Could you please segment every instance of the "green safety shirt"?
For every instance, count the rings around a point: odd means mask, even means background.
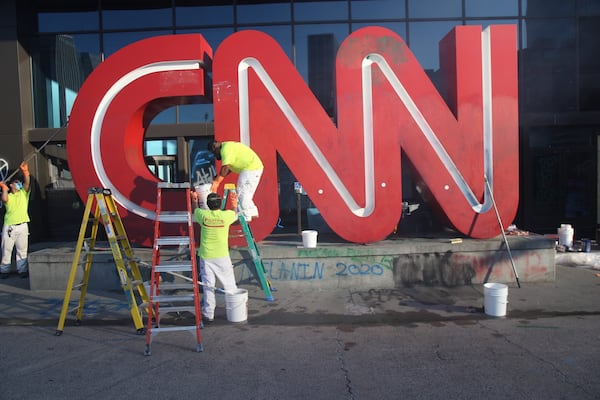
[[[264,168],[263,164],[258,155],[248,146],[239,142],[223,142],[221,145],[221,157],[222,165],[228,165],[232,171],[238,174],[242,171],[260,170]]]
[[[196,208],[194,212],[194,220],[199,223],[201,228],[200,236],[200,246],[197,253],[199,257],[206,259],[219,258],[229,256],[229,247],[228,243],[229,231],[229,226],[237,220],[237,214],[232,210],[211,210]]]
[[[14,193],[8,193],[8,200],[5,204],[6,210],[4,221],[4,225],[13,225],[31,221],[28,214],[28,204],[30,196],[30,192],[22,189]]]

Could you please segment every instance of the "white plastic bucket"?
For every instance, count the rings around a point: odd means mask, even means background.
[[[195,190],[198,195],[198,206],[203,209],[208,209],[207,202],[207,198],[210,193],[211,187],[212,185],[209,183],[199,185],[195,186]]]
[[[573,245],[573,241],[574,231],[571,225],[569,224],[561,224],[561,227],[559,228],[558,229],[559,245],[566,246],[564,247],[571,248]]]
[[[303,230],[302,233],[303,247],[308,248],[316,248],[317,246],[317,240],[318,232],[314,230]]]
[[[484,283],[484,310],[487,315],[495,317],[501,317],[506,315],[508,290],[507,285],[499,283]]]
[[[248,290],[239,288],[237,289],[229,290],[225,291],[226,311],[228,321],[233,322],[242,322],[247,320],[248,308]]]

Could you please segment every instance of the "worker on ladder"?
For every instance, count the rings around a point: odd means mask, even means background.
[[[253,199],[264,169],[264,165],[258,155],[248,146],[242,143],[233,141],[221,142],[213,140],[208,143],[208,150],[215,155],[216,159],[221,161],[222,165],[219,172],[213,181],[211,188],[211,192],[216,193],[220,185],[226,176],[233,172],[239,175],[236,187],[241,211],[247,222],[259,216],[258,208],[256,206]]]
[[[229,194],[233,210],[221,210],[222,199],[217,193],[210,193],[207,197],[206,205],[208,209],[198,208],[198,196],[197,192],[191,192],[191,199],[194,212],[194,220],[200,224],[200,245],[197,251],[200,269],[200,278],[202,282],[204,296],[202,306],[202,320],[206,324],[213,322],[216,303],[214,292],[217,278],[221,283],[224,291],[237,289],[233,267],[229,252],[229,226],[238,219],[236,211],[238,202],[236,193]]]

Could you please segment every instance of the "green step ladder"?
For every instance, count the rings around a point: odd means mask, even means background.
[[[275,291],[271,284],[270,280],[266,277],[264,265],[257,246],[252,232],[245,218],[238,205],[238,219],[249,250],[256,270],[257,276],[265,296],[266,301],[275,301],[271,291]],[[221,208],[224,209],[226,204],[229,193],[235,193],[236,191],[235,184],[225,184],[224,189],[224,194]]]

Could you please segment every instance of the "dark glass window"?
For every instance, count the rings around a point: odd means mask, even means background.
[[[580,107],[582,111],[596,111],[600,110],[600,57],[598,57],[598,49],[600,34],[600,17],[590,17],[586,18],[581,18],[579,22],[579,40],[580,44],[579,57],[579,64],[580,80],[579,85]]]
[[[99,30],[99,14],[96,10],[95,12],[82,12],[60,13],[38,13],[38,30],[40,33],[55,32],[67,32],[82,31]]]
[[[102,14],[103,21],[102,24],[104,29],[128,29],[151,28],[172,27],[172,9],[168,8],[164,8],[162,9],[122,10],[104,10]]]
[[[496,0],[465,0],[465,13],[466,17],[483,17],[506,16],[518,16],[518,0],[504,0],[500,1]]]
[[[233,25],[233,6],[229,5],[227,6],[200,6],[180,7],[176,7],[175,11],[176,17],[176,27],[191,26],[229,25]]]
[[[405,0],[361,0],[359,1],[352,1],[351,4],[352,20],[378,19],[394,19],[405,18],[406,14],[405,7]]]
[[[264,23],[287,22],[291,21],[291,8],[289,3],[284,4],[282,3],[271,3],[267,4],[262,4],[240,5],[237,6],[237,24],[260,23]]]
[[[294,12],[294,17],[295,21],[316,21],[339,20],[348,20],[348,3],[345,1],[309,1],[305,2],[293,2]]]
[[[578,11],[579,15],[592,16],[600,16],[600,1],[596,0],[578,0],[577,4],[578,6]]]
[[[560,17],[573,16],[575,13],[575,0],[522,0],[522,15],[528,17]]]
[[[462,11],[461,0],[408,0],[408,18],[421,18],[462,17]]]
[[[520,61],[522,73],[520,88],[521,105],[526,111],[539,112],[575,111],[576,107],[576,36],[575,19],[531,19],[524,21],[523,38],[523,49],[520,53]]]

